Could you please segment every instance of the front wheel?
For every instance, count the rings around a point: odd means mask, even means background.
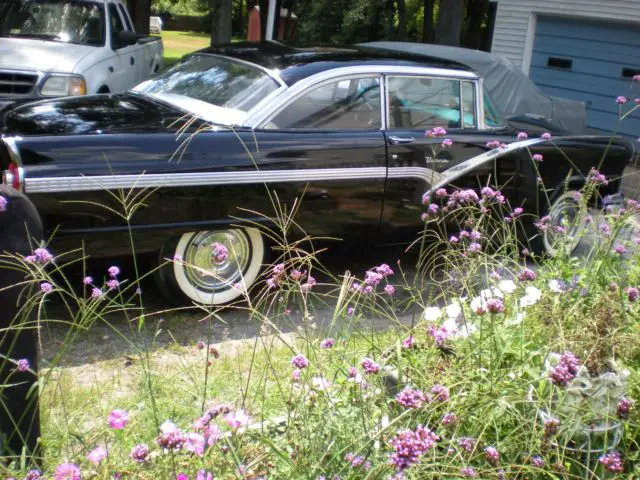
[[[558,193],[552,198],[546,214],[540,222],[542,227],[536,238],[536,250],[551,256],[557,256],[562,253],[571,254],[578,246],[581,240],[583,232],[586,226],[588,211],[581,201],[581,191],[571,188]]]
[[[229,303],[237,299],[256,281],[263,265],[265,254],[265,246],[263,237],[257,229],[249,228],[235,228],[224,230],[189,232],[170,242],[160,251],[160,261],[163,265],[159,268],[157,277],[161,289],[168,299],[177,303],[192,302],[215,306]],[[229,253],[225,261],[217,262],[211,248],[215,243],[224,245]]]

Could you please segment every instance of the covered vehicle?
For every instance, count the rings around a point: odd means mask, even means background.
[[[540,138],[543,130],[529,129],[528,139],[517,141],[517,131],[500,117],[476,72],[457,62],[361,47],[295,48],[275,43],[245,44],[211,47],[188,56],[165,72],[126,93],[40,101],[17,107],[5,114],[0,154],[4,182],[23,189],[38,207],[58,252],[85,244],[91,255],[111,255],[131,252],[129,230],[137,252],[158,252],[158,260],[180,258],[159,270],[161,283],[172,299],[214,304],[229,302],[241,294],[234,284],[252,285],[261,272],[267,250],[265,237],[257,227],[277,215],[271,200],[277,197],[286,212],[299,205],[291,237],[306,235],[381,243],[412,240],[422,228],[422,194],[439,186],[477,189],[488,184],[500,185],[510,203],[534,214],[551,212],[550,224],[559,223],[577,206],[570,195],[581,187],[590,169],[604,160],[601,171],[612,179],[601,193],[617,191],[620,174],[634,153],[629,140],[600,137],[555,137],[552,142]],[[211,251],[214,244],[226,245],[232,254],[220,265]],[[446,129],[452,146],[440,149],[442,138],[424,133],[437,127]],[[545,155],[543,163],[533,164],[531,151]],[[554,242],[544,233],[541,247],[550,249]],[[554,190],[542,193],[538,177]]]
[[[586,106],[584,102],[548,95],[542,92],[524,72],[515,66],[508,58],[483,51],[440,45],[400,42],[379,41],[361,44],[364,46],[398,52],[406,52],[429,57],[458,62],[472,68],[483,80],[484,91],[491,96],[494,104],[502,116],[514,122],[537,124],[541,127],[561,129],[566,133],[584,133],[586,124]]]

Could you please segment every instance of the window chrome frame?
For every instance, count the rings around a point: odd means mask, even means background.
[[[263,101],[249,112],[243,123],[247,126],[254,129],[261,129],[267,124],[283,109],[313,88],[340,79],[381,76],[381,101],[382,129],[386,129],[388,125],[388,109],[386,105],[387,91],[385,86],[386,82],[385,77],[397,75],[403,76],[408,75],[434,77],[476,81],[480,78],[474,72],[459,70],[429,67],[400,66],[388,65],[366,65],[335,68],[312,75],[279,92],[268,96],[269,102]]]

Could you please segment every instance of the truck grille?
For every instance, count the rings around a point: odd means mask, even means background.
[[[32,92],[39,76],[36,74],[0,71],[0,95],[27,95]]]

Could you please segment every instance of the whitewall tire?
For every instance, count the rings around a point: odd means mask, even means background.
[[[549,218],[546,229],[541,234],[541,238],[543,250],[551,256],[556,256],[563,252],[570,254],[575,250],[580,242],[584,230],[586,225],[586,213],[583,208],[580,201],[580,192],[577,190],[568,190],[561,193],[552,201],[547,214]]]

